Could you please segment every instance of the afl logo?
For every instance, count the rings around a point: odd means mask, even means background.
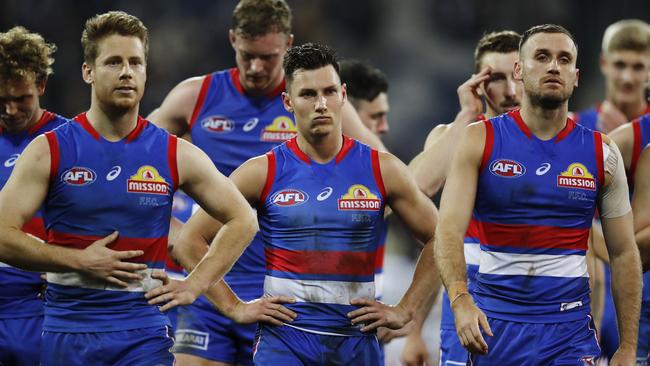
[[[308,200],[308,195],[300,190],[292,189],[285,189],[274,194],[271,199],[272,203],[278,206],[295,206],[300,205],[304,203]]]
[[[203,120],[201,123],[202,128],[210,132],[217,133],[227,133],[233,131],[235,126],[233,121],[225,117],[219,116],[212,116]]]
[[[72,167],[64,172],[62,175],[62,182],[69,185],[78,186],[82,186],[90,184],[94,182],[96,178],[96,175],[94,171],[88,168],[82,167]]]
[[[497,176],[508,178],[514,178],[519,177],[525,174],[526,170],[524,166],[520,163],[516,161],[512,160],[504,159],[499,159],[494,161],[490,165],[490,169],[491,173]]]

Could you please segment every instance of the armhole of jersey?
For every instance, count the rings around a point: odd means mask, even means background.
[[[494,142],[494,134],[492,122],[488,120],[484,120],[485,130],[486,133],[485,142],[482,158],[479,170],[479,174],[481,173],[488,163],[490,157],[492,153]]]
[[[380,162],[379,158],[379,154],[377,150],[371,149],[371,159],[374,178],[380,192],[384,198],[384,201],[386,198],[386,192],[381,170]]]
[[[262,207],[272,187],[275,178],[276,168],[276,160],[275,155],[273,150],[266,153],[268,167],[267,165],[267,174],[264,186],[260,196],[260,207]]]
[[[49,145],[50,151],[50,170],[49,179],[50,185],[52,185],[57,175],[60,161],[60,154],[58,141],[56,135],[53,131],[49,131],[44,134],[47,139]]]
[[[177,163],[177,149],[178,141],[176,136],[169,134],[168,137],[168,162],[170,173],[172,180],[172,186],[174,191],[176,191],[178,187],[179,181],[179,177]]]
[[[603,145],[602,136],[600,132],[594,131],[594,144],[596,156],[597,173],[598,183],[598,187],[602,187],[604,183],[604,162]]]
[[[633,132],[633,145],[632,156],[630,164],[629,174],[630,176],[628,177],[629,181],[633,181],[637,164],[642,150],[641,141],[641,126],[639,122],[635,120],[632,124]]]
[[[193,112],[191,118],[189,122],[189,126],[188,130],[191,131],[196,121],[196,120],[202,109],[208,89],[212,79],[212,73],[204,77],[198,97],[194,107]]]

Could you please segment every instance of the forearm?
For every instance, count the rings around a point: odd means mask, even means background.
[[[641,297],[641,265],[639,257],[636,250],[628,250],[621,254],[614,256],[610,256],[610,262],[612,277],[612,290],[617,316],[621,347],[627,346],[631,349],[636,349],[637,342]]]
[[[199,262],[192,270],[188,276],[188,280],[198,287],[202,293],[221,280],[251,241],[257,230],[256,221],[244,216],[234,219],[224,224],[215,237],[207,252]]]
[[[414,313],[412,321],[413,323],[413,328],[411,333],[421,333],[425,322],[438,296],[440,287],[441,285],[440,276],[436,276],[436,280],[431,283],[432,288],[433,287],[437,289],[433,291],[428,294],[428,295],[420,305],[421,306],[416,307]]]
[[[39,272],[61,272],[79,270],[81,269],[79,258],[80,251],[78,250],[48,245],[16,228],[4,226],[0,231],[0,261],[25,270]]]
[[[435,254],[436,261],[442,282],[448,293],[450,299],[454,299],[458,294],[467,292],[466,265],[463,247],[463,237],[443,230],[439,230],[440,234],[436,233]],[[439,227],[444,227],[444,223],[440,222]]]
[[[417,263],[412,282],[402,299],[400,300],[399,305],[405,308],[414,316],[414,320],[419,320],[420,326],[424,321],[439,290],[440,286],[440,278],[434,262],[433,249],[433,241],[429,241],[423,248]]]

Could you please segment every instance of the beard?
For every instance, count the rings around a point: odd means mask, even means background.
[[[561,91],[558,93],[545,93],[538,90],[528,90],[524,90],[528,96],[530,101],[532,105],[547,110],[557,109],[565,103],[569,99],[572,94],[572,90],[567,91],[565,90]]]

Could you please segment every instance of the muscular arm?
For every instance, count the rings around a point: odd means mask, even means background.
[[[198,98],[204,77],[195,77],[186,80],[180,83],[170,91],[163,101],[160,107],[151,112],[146,118],[158,126],[179,137],[185,135],[188,130],[194,107]]]
[[[610,145],[610,155],[617,156],[619,161],[616,167],[606,172],[606,179],[605,186],[599,194],[599,208],[604,236],[610,259],[612,278],[612,291],[619,325],[620,345],[616,357],[626,357],[633,362],[636,351],[641,295],[641,264],[638,250],[635,244],[634,235],[633,218],[627,202],[627,184],[623,166],[620,155],[614,143],[604,136],[603,140]]]
[[[142,251],[115,252],[104,247],[109,243],[116,239],[118,235],[114,233],[83,250],[71,249],[45,244],[20,230],[44,202],[49,186],[50,164],[50,148],[45,136],[40,136],[28,145],[17,162],[10,178],[0,193],[0,260],[11,265],[28,270],[44,272],[82,271],[118,285],[126,286],[125,282],[120,281],[117,277],[124,279],[139,279],[139,275],[129,274],[124,271],[133,271],[146,268],[143,264],[123,263],[120,260],[142,255]]]
[[[342,112],[342,129],[344,134],[355,139],[380,151],[387,151],[386,148],[378,137],[364,125],[353,106],[348,101],[343,105]]]

